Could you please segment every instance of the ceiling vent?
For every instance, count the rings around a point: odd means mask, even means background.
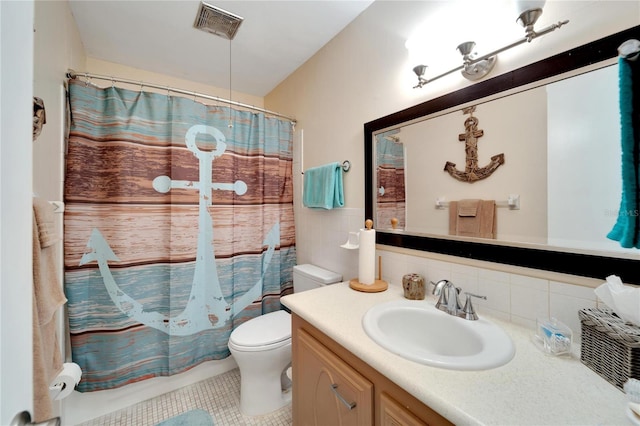
[[[234,40],[233,39],[244,18],[203,2],[201,2],[193,27],[230,40]]]

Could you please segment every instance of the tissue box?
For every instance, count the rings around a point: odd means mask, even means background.
[[[587,308],[579,311],[582,331],[581,348],[581,362],[587,366],[622,391],[624,383],[630,378],[640,379],[640,328],[621,319],[612,310]]]

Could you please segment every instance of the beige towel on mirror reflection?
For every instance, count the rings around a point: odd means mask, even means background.
[[[471,200],[450,201],[449,206],[449,234],[452,235],[492,239],[496,239],[496,225],[495,200],[479,200],[473,199]]]
[[[56,330],[57,325],[56,312],[67,300],[63,292],[59,277],[59,268],[57,264],[55,243],[60,240],[55,228],[55,215],[53,206],[49,202],[34,197],[33,204],[33,338],[33,356],[34,422],[38,423],[53,417],[51,399],[49,395],[49,385],[62,369],[63,365]]]

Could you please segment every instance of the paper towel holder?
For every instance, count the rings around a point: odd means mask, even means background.
[[[349,287],[357,291],[373,293],[371,292],[381,292],[387,290],[388,286],[388,283],[382,279],[382,265],[381,256],[378,256],[378,278],[374,280],[373,284],[364,284],[359,282],[358,278],[352,278],[349,283]],[[373,221],[370,219],[365,220],[365,226],[367,230],[372,229],[373,225]]]

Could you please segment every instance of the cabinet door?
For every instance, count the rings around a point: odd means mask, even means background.
[[[380,421],[381,426],[425,426],[428,425],[384,392],[380,396],[380,405],[379,409]]]
[[[373,420],[373,384],[334,354],[302,329],[297,329],[296,334],[293,366],[294,392],[293,396],[294,412],[294,424],[298,426],[315,425],[313,426],[371,425]]]

